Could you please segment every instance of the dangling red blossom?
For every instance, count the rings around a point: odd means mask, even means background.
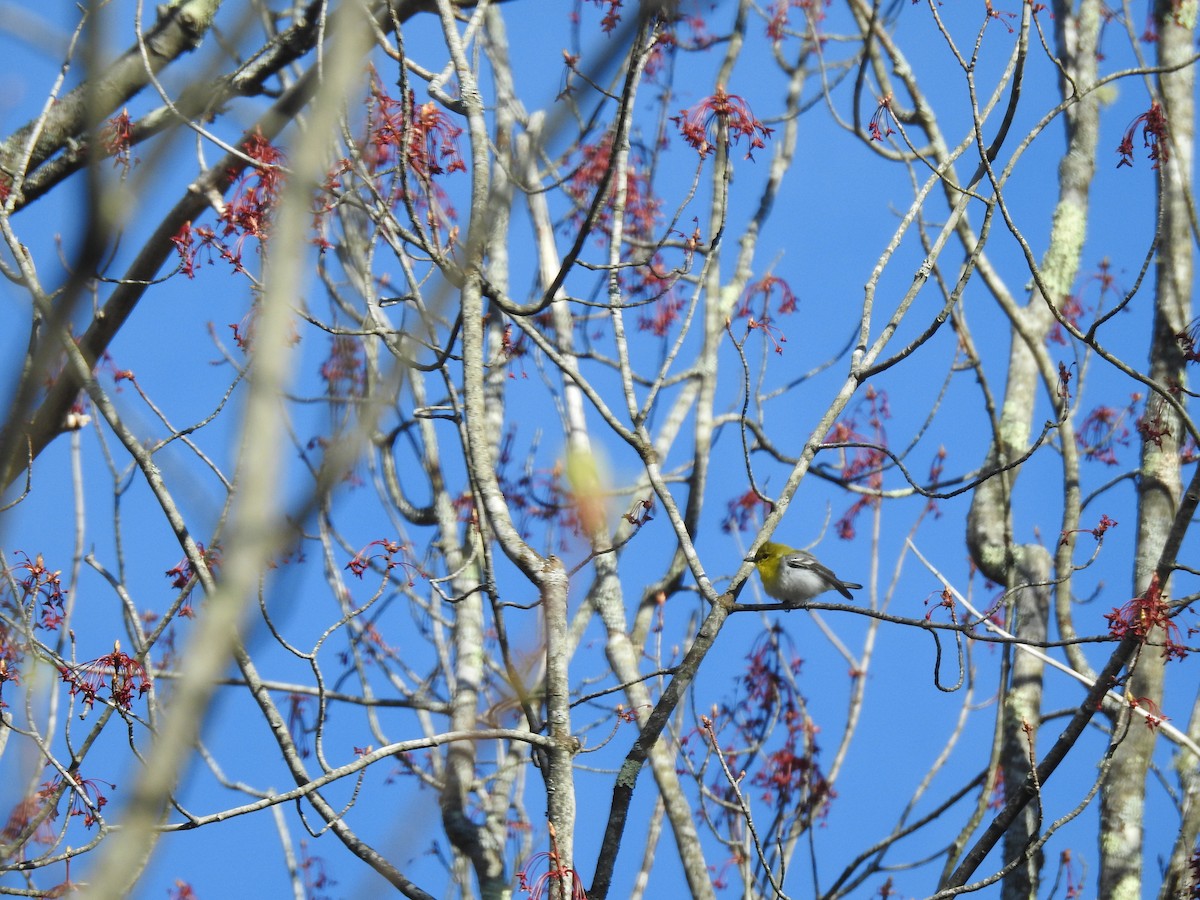
[[[329,355],[320,367],[319,372],[321,378],[325,381],[329,395],[335,398],[341,398],[362,396],[366,389],[365,361],[361,343],[357,337],[346,335],[333,335],[331,341],[331,349]]]
[[[1131,635],[1144,643],[1155,628],[1161,629],[1163,644],[1162,656],[1167,660],[1186,658],[1188,648],[1181,644],[1181,633],[1170,614],[1170,606],[1162,597],[1162,588],[1156,572],[1143,595],[1132,599],[1123,606],[1103,616],[1108,622],[1111,636],[1121,639]]]
[[[635,240],[652,241],[655,229],[662,218],[661,209],[662,201],[655,194],[641,157],[635,152],[630,154],[630,161],[626,171],[624,228]],[[579,162],[565,187],[569,196],[578,206],[571,223],[581,222],[585,217],[584,211],[590,203],[596,189],[602,182],[612,164],[612,136],[608,135],[596,143],[582,145],[579,150]],[[614,183],[609,190],[608,202],[601,211],[597,225],[610,235],[613,222],[611,199],[616,187]]]
[[[895,133],[890,124],[894,117],[891,107],[894,94],[890,93],[879,100],[877,107],[868,124],[868,129],[871,140],[881,142],[887,137]]]
[[[408,574],[408,586],[414,586],[416,576],[426,577],[425,570],[411,558],[411,546],[387,539],[379,539],[369,543],[361,549],[356,554],[344,568],[360,579],[370,566],[372,560],[381,559],[385,572],[401,566]],[[369,550],[376,546],[382,549],[382,553],[370,554]]]
[[[171,242],[175,247],[180,259],[180,269],[190,280],[195,278],[196,264],[192,224],[190,220],[183,224],[175,236],[171,238]]]
[[[1117,447],[1127,446],[1130,438],[1130,429],[1126,423],[1133,414],[1132,404],[1123,410],[1107,406],[1098,406],[1087,415],[1076,434],[1076,444],[1086,459],[1100,462],[1110,465],[1118,465]]]
[[[724,138],[726,145],[738,143],[743,136],[748,139],[747,159],[752,159],[753,150],[765,147],[765,139],[770,137],[773,131],[754,116],[745,100],[738,95],[727,93],[720,85],[714,94],[702,100],[689,110],[681,110],[679,116],[672,117],[671,121],[677,124],[685,141],[697,151],[703,160],[718,146],[712,141],[722,139],[718,126],[724,126],[726,130]]]
[[[765,322],[771,319],[769,304],[772,296],[778,294],[778,314],[784,315],[794,313],[798,306],[798,299],[787,281],[777,276],[769,275],[747,286],[743,302],[733,314],[735,318],[751,316],[754,311],[753,303],[757,297],[762,301],[759,313],[760,322]]]
[[[114,166],[123,170],[124,174],[128,174],[130,166],[141,161],[132,157],[133,125],[127,109],[123,109],[121,113],[109,120],[101,131],[100,140],[106,152],[112,156]]]
[[[772,507],[772,503],[751,488],[741,495],[728,501],[726,514],[721,521],[721,529],[726,532],[749,530],[758,519],[757,517],[760,507],[768,513]]]
[[[182,590],[196,574],[189,559],[185,556],[181,561],[164,573],[171,581],[171,587]],[[215,543],[208,550],[203,543],[197,543],[197,550],[211,571],[215,572],[221,565],[221,549],[219,543]]]
[[[1142,124],[1143,145],[1149,149],[1148,157],[1153,161],[1152,169],[1158,169],[1161,164],[1169,159],[1168,130],[1165,114],[1158,102],[1154,101],[1148,111],[1136,117],[1130,125],[1117,149],[1121,157],[1117,167],[1133,165],[1133,137],[1139,123]]]
[[[105,786],[110,790],[115,790],[117,785],[100,779],[82,778],[76,770],[72,775],[72,782],[68,785],[71,796],[67,815],[81,818],[85,827],[90,828],[99,821],[99,812],[109,801],[100,786]],[[39,794],[46,798],[54,796],[62,786],[62,776],[58,776],[42,784]]]
[[[405,162],[408,169],[424,182],[434,175],[466,170],[465,164],[458,150],[457,138],[463,133],[432,100],[417,108],[414,95],[410,90],[405,100],[391,97],[373,75],[368,103],[368,119],[367,158],[369,165],[377,169],[398,160],[401,149],[406,154]]]
[[[23,602],[42,602],[42,616],[40,626],[49,630],[55,630],[62,621],[64,610],[64,602],[68,591],[61,586],[61,570],[49,571],[40,552],[32,562],[24,551],[18,551],[25,561],[16,567],[14,571],[24,570],[27,574],[18,581],[21,588]]]
[[[601,28],[603,33],[608,34],[614,31],[621,20],[620,9],[624,0],[591,0],[592,3],[598,7],[607,7],[605,14],[601,21]]]
[[[136,689],[138,698],[151,688],[151,679],[141,663],[120,650],[120,641],[115,641],[113,652],[78,666],[61,665],[59,669],[63,683],[70,685],[69,692],[71,696],[81,695],[84,709],[82,715],[86,715],[93,705],[100,690],[109,685],[112,703],[122,710],[130,710]]]

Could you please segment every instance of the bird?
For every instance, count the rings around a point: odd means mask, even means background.
[[[835,590],[847,599],[854,600],[851,589],[861,589],[863,585],[841,580],[828,568],[819,562],[811,552],[776,543],[769,542],[762,545],[751,559],[755,564],[767,594],[781,601],[786,605],[796,605],[804,603],[827,591]]]

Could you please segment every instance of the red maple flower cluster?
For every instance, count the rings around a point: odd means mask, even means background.
[[[1200,319],[1192,321],[1188,327],[1175,335],[1176,340],[1186,362],[1200,362]]]
[[[1117,149],[1121,157],[1116,167],[1133,166],[1133,137],[1138,125],[1142,125],[1143,144],[1149,151],[1148,156],[1153,162],[1152,168],[1156,169],[1169,159],[1168,128],[1165,114],[1158,102],[1153,102],[1148,110],[1135,118],[1128,128]]]
[[[243,249],[246,238],[253,237],[262,245],[269,237],[271,216],[283,185],[285,159],[283,152],[269,143],[259,130],[242,145],[242,151],[254,162],[235,181],[230,199],[218,212],[219,228],[193,225],[190,221],[185,223],[171,240],[181,260],[180,269],[189,279],[195,276],[197,250],[206,249],[210,263],[214,253],[229,262],[238,273],[247,271],[242,262]],[[229,238],[236,238],[231,244]]]
[[[747,672],[739,679],[743,695],[737,704],[713,710],[719,717],[731,721],[742,747],[757,748],[752,754],[731,747],[723,751],[727,757],[746,756],[756,763],[748,767],[749,783],[762,790],[761,799],[776,809],[816,817],[825,816],[835,795],[819,764],[820,749],[815,738],[820,729],[808,714],[805,699],[799,692],[796,682],[803,661],[792,654],[783,628],[775,628],[760,638],[747,656]],[[783,725],[782,742],[769,750],[764,746],[779,724]],[[717,744],[711,719],[703,717],[714,748]],[[718,785],[713,785],[714,794],[723,793]]]
[[[1161,630],[1162,654],[1165,659],[1185,659],[1188,650],[1181,642],[1181,634],[1171,615],[1171,607],[1162,597],[1160,580],[1155,573],[1144,595],[1132,599],[1124,605],[1105,615],[1112,636],[1121,639],[1131,635],[1144,643],[1156,628]]]
[[[414,586],[416,576],[425,577],[425,572],[410,556],[410,547],[397,541],[386,539],[379,539],[366,544],[351,560],[345,567],[354,575],[361,579],[374,559],[382,560],[385,572],[401,566],[409,575],[408,586]],[[382,549],[382,553],[370,554],[369,549],[377,546]]]
[[[762,279],[747,286],[743,301],[734,314],[735,318],[752,315],[754,309],[752,305],[756,298],[761,298],[760,319],[765,322],[770,316],[769,302],[773,296],[778,295],[777,313],[781,315],[791,314],[797,310],[799,300],[785,279],[772,275],[767,275]]]
[[[647,245],[662,246],[657,232],[662,218],[662,201],[656,194],[638,147],[633,147],[624,170],[622,233],[630,248],[622,251],[622,261],[635,263],[618,271],[618,280],[634,302],[646,301],[645,310],[638,318],[638,329],[665,338],[682,315],[684,302],[676,296],[674,288],[681,268],[671,268],[660,251],[656,250],[647,255],[642,248]],[[566,227],[573,227],[583,222],[596,202],[597,193],[607,179],[608,187],[595,218],[595,230],[599,244],[612,236],[614,225],[614,200],[619,182],[609,175],[614,163],[611,134],[598,141],[581,145],[578,149],[579,160],[564,188],[576,206]],[[697,237],[684,238],[685,250],[682,268],[688,267]]]
[[[661,217],[661,199],[656,196],[640,161],[634,152],[626,169],[624,228],[634,239],[650,240]],[[571,220],[574,225],[582,222],[585,217],[584,211],[612,165],[612,136],[608,135],[596,143],[583,144],[579,149],[580,160],[566,185],[566,192],[577,205],[577,209]],[[610,194],[599,214],[597,226],[609,235],[613,225],[612,186]]]
[[[748,139],[746,158],[751,160],[753,151],[765,147],[765,139],[769,138],[773,131],[756,118],[745,100],[738,95],[728,93],[719,85],[715,93],[671,119],[679,128],[684,140],[698,152],[702,160],[716,149],[718,140],[727,145],[739,143],[742,136]]]
[[[732,312],[735,318],[748,318],[747,330],[761,329],[765,337],[772,343],[776,354],[783,354],[782,344],[787,342],[787,338],[774,322],[775,318],[770,309],[770,302],[773,296],[778,295],[776,311],[780,316],[794,313],[798,307],[798,300],[787,281],[774,275],[767,275],[763,279],[747,286],[743,302]],[[755,300],[761,300],[761,305],[756,305]]]
[[[1102,405],[1095,408],[1084,419],[1076,435],[1077,446],[1086,459],[1100,462],[1110,465],[1118,464],[1117,448],[1128,446],[1131,433],[1127,423],[1134,413],[1133,405],[1139,396],[1135,394],[1135,399],[1127,408],[1123,409]]]
[[[780,42],[787,36],[789,25],[790,8],[800,8],[814,31],[826,17],[826,9],[829,5],[829,0],[773,0],[765,9],[767,20],[766,34],[772,42]]]
[[[76,771],[73,775],[73,782],[70,786],[71,798],[67,815],[80,817],[88,829],[99,820],[99,811],[107,804],[108,799],[101,789],[101,785],[115,791],[116,785],[99,779],[83,778]],[[42,785],[41,794],[46,797],[54,795],[62,784],[61,775]]]
[[[436,176],[467,170],[456,141],[463,132],[433,100],[418,107],[411,91],[401,98],[393,98],[385,90],[373,74],[367,102],[366,136],[363,142],[363,158],[376,181],[374,188],[392,204],[408,203],[424,217],[433,239],[449,248],[457,237],[456,212],[447,193],[435,180]]]
[[[579,874],[574,868],[564,865],[558,847],[554,827],[551,823],[549,827],[550,850],[534,854],[517,873],[518,888],[535,900],[552,896],[557,897],[565,897],[566,884],[569,883],[569,892],[570,900],[586,900],[587,893]],[[534,878],[532,871],[544,861],[547,870]]]
[[[846,419],[835,424],[826,438],[825,444],[852,443],[869,443],[875,445],[852,448],[839,476],[846,482],[866,485],[871,491],[862,494],[846,511],[834,526],[842,540],[852,540],[856,535],[855,520],[864,510],[878,506],[883,485],[883,474],[888,458],[883,449],[888,446],[885,422],[891,418],[889,399],[886,391],[878,391],[868,385],[860,409]],[[858,432],[858,416],[865,409],[871,432],[870,438]]]
[[[114,167],[120,168],[127,175],[132,165],[139,161],[132,156],[133,130],[133,124],[126,108],[122,112],[110,119],[101,130],[100,141],[105,151],[112,156]]]
[[[17,802],[11,812],[4,827],[0,832],[0,841],[15,850],[23,847],[29,841],[46,845],[52,844],[56,838],[52,824],[57,811],[45,812],[46,803],[53,797],[57,788],[56,782],[43,782],[36,790],[28,793]],[[28,829],[36,820],[37,824],[30,833]]]
[[[39,552],[33,561],[23,551],[19,551],[25,561],[16,567],[17,571],[24,570],[27,574],[18,581],[22,594],[22,602],[41,602],[42,608],[41,627],[54,631],[61,624],[64,610],[64,603],[67,592],[61,585],[61,570],[50,571],[45,564],[43,557]]]
[[[726,514],[721,521],[721,529],[726,532],[751,530],[759,520],[758,513],[760,509],[768,513],[772,507],[770,500],[762,497],[753,489],[749,489],[741,495],[728,501]]]
[[[329,395],[336,399],[362,396],[366,389],[365,361],[361,342],[357,337],[348,335],[333,335],[331,341],[331,347],[329,355],[319,368],[319,375],[325,382]]]
[[[139,698],[151,688],[151,680],[143,664],[121,651],[118,640],[112,652],[79,666],[61,665],[59,669],[63,683],[70,685],[69,692],[72,697],[81,695],[85,714],[92,708],[100,691],[109,686],[112,703],[120,709],[130,710],[135,692]]]
[[[592,3],[598,7],[606,7],[605,14],[601,21],[601,29],[603,33],[608,34],[614,31],[621,20],[620,10],[624,0],[591,0]]]
[[[891,106],[894,95],[890,93],[879,100],[877,107],[868,124],[868,129],[871,140],[881,142],[887,137],[895,133],[890,123],[894,116]]]
[[[463,129],[452,124],[447,115],[432,100],[417,108],[413,93],[409,92],[407,102],[389,96],[377,80],[373,80],[368,105],[367,162],[374,170],[400,161],[402,151],[404,165],[424,182],[433,176],[467,169],[458,149],[457,140]]]
[[[193,580],[196,573],[188,558],[184,557],[181,561],[164,573],[171,581],[171,586],[176,589],[184,590]],[[221,565],[221,549],[219,543],[214,543],[212,547],[207,549],[203,543],[197,543],[197,549],[210,570],[215,573]],[[190,602],[190,595],[179,611],[179,615],[189,619],[194,615]]]

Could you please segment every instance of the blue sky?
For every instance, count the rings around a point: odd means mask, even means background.
[[[797,154],[755,258],[756,277],[771,271],[788,280],[800,299],[798,312],[778,320],[784,353],[765,352],[765,386],[784,386],[835,356],[858,321],[866,279],[913,194],[909,178],[839,128],[821,100],[815,75],[805,91],[816,103],[801,119]],[[119,461],[121,544],[114,542],[113,482],[92,429],[57,440],[36,463],[33,494],[1,521],[0,544],[11,566],[18,551],[43,553],[52,567],[68,569],[80,661],[106,653],[120,627],[119,608],[104,581],[86,568],[69,570],[74,540],[71,445],[80,445],[88,550],[114,572],[121,552],[137,607],[162,611],[175,595],[163,573],[183,556],[138,474]],[[878,629],[861,724],[836,785],[837,797],[812,837],[823,885],[865,845],[883,838],[954,728],[965,694],[943,694],[932,685],[933,643],[917,630],[886,624]],[[111,350],[116,368],[129,368],[176,425],[200,421],[218,405],[232,378],[209,332],[231,347],[229,325],[247,314],[248,284],[219,263],[150,291]],[[809,476],[776,537],[814,550],[843,578],[868,584],[858,602],[889,600],[893,614],[921,618],[940,585],[910,557],[894,568],[925,501],[915,498],[886,503],[876,522],[861,515],[855,541],[838,540],[833,525],[854,499]],[[989,434],[971,373],[958,372],[938,400],[957,339],[947,326],[911,360],[877,379],[893,415],[885,427],[894,448],[921,437],[906,461],[920,478],[943,445],[948,473],[970,472],[982,462]],[[694,711],[735,700],[746,653],[770,623],[781,620],[803,660],[799,681],[828,763],[845,726],[850,685],[846,661],[805,612],[738,614],[721,635],[720,653],[707,661],[679,728],[688,732]],[[1116,170],[1116,147],[1128,123],[1149,105],[1139,79],[1124,79],[1104,116],[1084,274],[1108,257],[1118,286],[1130,287],[1151,240],[1154,178],[1138,140],[1135,168]],[[269,816],[259,814],[164,838],[138,896],[160,897],[181,878],[203,898],[244,889],[251,870],[259,896],[287,896],[281,841]],[[431,844],[445,845],[434,794],[381,764],[368,773],[354,813],[356,824],[431,894],[451,896]],[[519,94],[530,109],[550,107],[562,84],[562,50],[572,44],[568,21],[535,2],[504,4]],[[230,779],[281,789],[292,786],[271,737],[244,696],[219,699],[204,734]],[[1077,576],[1077,594],[1105,589],[1078,613],[1081,631],[1103,631],[1102,613],[1129,599],[1134,513],[1128,483],[1084,513],[1085,527],[1105,512],[1120,521],[1093,567]],[[957,138],[969,122],[961,75],[935,33],[926,7],[903,5],[896,28],[947,133]],[[720,432],[702,532],[693,535],[711,578],[731,576],[753,534],[732,535],[719,526],[727,503],[747,489],[738,431],[732,424]],[[968,726],[945,771],[936,777],[914,814],[929,810],[984,766],[991,738],[999,649],[980,644],[971,651],[977,677]],[[509,385],[517,466],[546,474],[562,454],[561,428],[535,363],[524,360]],[[265,600],[295,641],[312,640],[332,614],[319,546],[310,542],[306,561],[270,578]],[[1047,240],[1063,128],[1056,122],[1026,152],[1006,198],[1038,254]],[[634,733],[625,725],[605,747],[578,757],[582,820],[575,848],[588,881],[614,776]],[[845,358],[766,404],[765,421],[775,445],[796,454],[845,375]],[[54,57],[5,30],[0,36],[10,88],[0,106],[0,130],[7,134],[37,110],[58,67]],[[62,280],[55,235],[70,245],[81,189],[68,183],[14,220],[48,284]],[[1054,545],[1059,527],[1058,464],[1051,454],[1023,470],[1014,505],[1015,537]],[[130,196],[130,233],[114,251],[116,273],[140,245],[138,238],[196,174],[195,154],[189,137],[176,146],[179,161]],[[158,456],[196,536],[209,534],[221,512],[219,484],[178,445]],[[963,529],[969,494],[939,503],[939,517],[926,517],[913,540],[960,589],[970,583]],[[728,87],[774,128],[784,86],[758,22]],[[659,189],[670,212],[701,165],[700,191],[679,217],[681,232],[707,223],[709,167],[675,136],[661,159]],[[630,613],[643,585],[660,575],[675,541],[661,508],[625,551],[622,572]],[[283,813],[294,848],[305,838],[336,880],[327,896],[372,896],[382,888],[378,878],[349,858],[332,837],[310,838],[292,806]],[[1009,329],[981,285],[973,283],[962,302],[995,392],[1001,390]],[[334,507],[350,546],[397,535],[360,466],[364,484],[341,490]],[[722,274],[730,276],[736,245],[772,160],[772,142],[748,163],[737,149]],[[1047,822],[1071,809],[1089,789],[1104,738],[1093,729],[1047,789]],[[681,54],[670,115],[711,94],[723,43],[711,55]],[[1152,294],[1145,288],[1104,335],[1109,347],[1142,363]],[[1035,52],[1008,152],[1053,102],[1053,68]],[[114,783],[112,809],[136,774],[121,728],[110,728],[87,771]],[[428,653],[413,637],[424,623],[398,596],[379,620],[386,640],[420,668]],[[612,897],[628,891],[653,798],[653,779],[643,773]],[[878,317],[888,314],[925,254],[910,234],[880,282]],[[704,609],[694,593],[684,591],[666,609],[662,656],[671,662]],[[308,329],[293,356],[297,395],[321,395],[318,366],[328,352],[328,337]],[[8,283],[0,287],[6,356],[15,372],[29,315],[27,300]],[[370,739],[359,711],[338,706],[325,739],[340,762]],[[1102,365],[1092,365],[1082,405],[1125,405],[1135,386]],[[196,765],[184,791],[185,805],[201,814],[241,802]],[[231,465],[240,397],[196,438],[223,466]],[[259,628],[249,638],[268,678],[299,681],[307,673]],[[1095,804],[1050,845],[1051,857],[1065,847],[1095,867]],[[930,834],[896,851],[895,862],[925,858],[954,837],[973,795]],[[129,386],[102,379],[137,432],[161,437],[163,429]],[[987,248],[993,263],[1016,291],[1029,279],[1016,242],[998,233]],[[977,78],[988,86],[1016,40],[995,22],[985,34]],[[1175,832],[1162,790],[1150,785],[1159,811],[1148,821],[1148,859],[1165,853]],[[741,409],[738,357],[725,344],[717,413]],[[871,620],[843,612],[824,612],[823,621],[857,655]],[[928,285],[893,346],[902,346],[941,308],[941,297]],[[681,884],[669,835],[663,834],[652,887],[671,893]],[[959,39],[969,42],[980,22],[982,4],[940,8]],[[9,750],[0,808],[15,803],[31,764]],[[511,290],[519,300],[535,275],[535,259],[513,239]],[[323,406],[294,405],[298,444],[329,428]],[[1079,686],[1052,672],[1047,679],[1047,709],[1070,709],[1082,695]],[[636,477],[636,459],[613,439],[601,438],[617,484]],[[603,673],[603,634],[596,623],[586,633],[579,674]],[[931,893],[937,866],[894,874],[905,897]],[[783,486],[788,467],[754,456],[754,475],[772,496]],[[440,46],[432,17],[405,31],[410,53]],[[537,614],[513,612],[509,625],[529,649],[539,646]],[[306,488],[297,447],[279,452],[295,496]],[[130,6],[110,6],[114,47],[129,43]],[[1182,726],[1193,698],[1180,686],[1169,688],[1167,714]],[[603,47],[595,8],[584,4],[584,49]],[[795,896],[808,896],[811,880],[801,851],[788,884]],[[1115,28],[1106,44],[1105,71],[1129,64]],[[37,13],[67,29],[75,5],[50,2]],[[851,115],[849,81],[831,90],[832,109],[845,121]],[[656,360],[662,348],[652,335],[633,335],[638,359]],[[540,778],[529,771],[528,813],[541,826]],[[396,711],[381,714],[393,739],[411,734],[411,723]],[[714,33],[729,27],[730,3],[704,9]],[[516,603],[533,599],[502,561],[501,571]],[[226,136],[252,120],[253,104],[235,105]],[[1092,463],[1083,474],[1093,488],[1117,472]],[[585,297],[599,276],[580,273],[568,288]],[[599,713],[587,747],[598,745],[612,723]],[[462,204],[467,179],[446,178],[446,189]],[[319,284],[310,279],[305,300],[326,311]],[[570,566],[583,558],[585,547],[575,540],[562,553]],[[942,257],[945,278],[955,279],[960,251]],[[360,603],[374,586],[343,575]],[[997,592],[976,582],[974,600],[985,607]],[[830,9],[829,31],[845,25],[843,10]],[[572,586],[573,609],[587,583],[585,571]],[[940,201],[927,214],[935,229],[946,213]],[[350,799],[349,783],[330,792],[334,803]],[[866,432],[861,398],[848,408]],[[666,468],[682,464],[690,447],[683,443]],[[238,11],[230,7],[219,22],[232,30]],[[1102,645],[1088,651],[1094,666],[1108,655]],[[761,344],[757,333],[746,343],[753,362]],[[854,896],[868,896],[882,880],[876,876]],[[651,134],[653,105],[638,124]],[[422,549],[429,537],[415,529],[409,536]],[[875,108],[865,93],[863,121]],[[1084,535],[1077,559],[1092,551]],[[921,427],[937,403],[933,427]],[[951,659],[941,678],[955,680]],[[1121,463],[1136,464],[1131,446]]]

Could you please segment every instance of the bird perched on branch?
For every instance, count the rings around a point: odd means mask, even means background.
[[[800,605],[827,591],[835,590],[848,599],[853,599],[850,589],[862,589],[862,584],[843,581],[807,551],[769,542],[762,545],[752,559],[759,573],[766,593],[788,605]]]

